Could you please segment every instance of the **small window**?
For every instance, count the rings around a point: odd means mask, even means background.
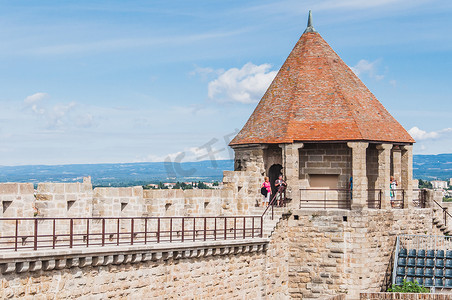
[[[67,210],[68,212],[73,205],[74,205],[75,201],[71,200],[73,201],[67,201]]]
[[[128,203],[121,203],[121,211],[122,211],[126,208],[127,204]]]
[[[3,211],[3,213],[5,213],[7,209],[12,203],[12,201],[2,201]]]

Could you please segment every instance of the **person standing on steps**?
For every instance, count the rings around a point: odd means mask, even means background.
[[[281,173],[278,178],[275,182],[275,188],[277,189],[277,193],[279,193],[280,194],[276,196],[277,198],[277,206],[283,205],[285,197],[285,192],[287,185],[285,181],[283,180],[283,176]],[[284,193],[284,197],[283,199],[283,195]]]
[[[267,207],[269,204],[270,199],[271,195],[271,185],[269,181],[269,177],[265,177],[264,180],[265,180],[262,185],[261,188],[266,188],[267,192],[268,193],[264,196],[262,204],[263,207]]]

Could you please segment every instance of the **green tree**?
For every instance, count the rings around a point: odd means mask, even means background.
[[[426,188],[431,189],[433,187],[431,182],[426,180],[419,179],[419,182],[418,187],[421,188]]]
[[[212,189],[204,183],[200,181],[199,181],[197,185],[198,187],[198,189]]]
[[[159,182],[158,187],[160,189],[168,189],[167,185],[166,187],[162,182]]]
[[[405,293],[429,293],[430,291],[429,289],[421,285],[416,281],[412,282],[408,282],[404,279],[402,285],[397,285],[393,284],[391,288],[387,290],[390,292]]]

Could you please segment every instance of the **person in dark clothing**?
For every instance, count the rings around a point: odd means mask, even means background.
[[[277,206],[283,205],[285,197],[285,192],[287,185],[287,184],[283,179],[282,173],[275,182],[275,188],[276,188],[278,193],[277,196]],[[284,199],[283,197],[284,194]]]

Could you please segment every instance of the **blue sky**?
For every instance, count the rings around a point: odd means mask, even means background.
[[[416,139],[415,154],[452,153],[452,1],[400,0],[288,1],[168,1],[0,1],[0,153],[0,165],[130,162],[171,160],[190,161],[212,158],[231,158],[231,153],[225,145],[244,124],[279,68],[306,27],[307,11],[312,8],[315,28],[370,89],[390,112]]]

